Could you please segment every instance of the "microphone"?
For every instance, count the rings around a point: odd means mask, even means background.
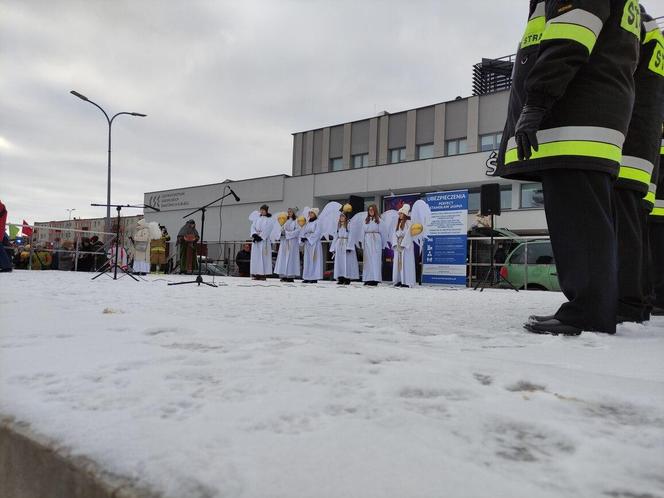
[[[240,198],[238,196],[233,190],[233,189],[229,187],[229,190],[230,192],[233,196],[236,202],[240,202]]]

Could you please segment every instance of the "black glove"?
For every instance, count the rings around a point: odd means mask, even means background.
[[[520,161],[529,159],[532,155],[531,148],[536,151],[540,150],[536,134],[547,111],[545,108],[525,104],[520,115],[515,128],[515,139],[517,147],[517,156]]]
[[[258,242],[262,240],[262,238],[257,234],[253,234],[252,237],[254,242]]]

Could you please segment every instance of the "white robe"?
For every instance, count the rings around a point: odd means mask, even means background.
[[[394,252],[393,261],[393,283],[400,283],[412,287],[416,284],[416,269],[415,262],[414,243],[410,231],[411,221],[406,221],[404,229],[395,231],[392,238],[392,247]]]
[[[349,243],[349,231],[345,228],[341,227],[337,231],[336,235],[330,246],[330,251],[334,253],[334,278],[343,277],[349,279],[359,279],[359,268],[356,251],[354,244]]]
[[[371,281],[382,282],[382,253],[383,243],[379,228],[379,224],[372,220],[367,223],[363,224],[364,239],[363,240],[363,269],[362,280],[366,282]]]
[[[133,240],[133,247],[134,259],[132,268],[135,273],[150,273],[150,230],[146,225],[142,228],[140,228],[134,233]]]
[[[275,271],[281,278],[300,278],[300,252],[299,248],[300,228],[295,220],[289,219],[283,224],[277,259],[275,266]]]
[[[308,222],[302,229],[300,235],[301,239],[306,239],[304,243],[304,257],[303,272],[302,276],[303,280],[319,280],[323,279],[324,265],[324,255],[322,249],[321,236],[321,232],[318,218],[312,222]]]
[[[272,217],[260,216],[252,223],[251,230],[251,235],[258,234],[263,240],[256,242],[255,240],[252,244],[250,264],[250,275],[272,275],[272,248],[270,238],[274,222]]]

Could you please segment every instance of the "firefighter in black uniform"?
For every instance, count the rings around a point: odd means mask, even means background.
[[[651,190],[646,198],[646,200],[651,210],[649,218],[650,264],[649,273],[651,277],[652,289],[652,307],[651,314],[657,316],[664,316],[664,126],[663,124],[660,151],[660,164],[658,177],[653,179]],[[664,50],[662,50],[662,57],[660,60],[660,69],[664,63]]]
[[[654,187],[654,180],[657,176],[662,123],[664,117],[664,38],[656,23],[641,6],[641,18],[643,27],[640,58],[635,74],[635,101],[629,128],[623,148],[621,166],[615,187],[616,211],[616,224],[618,239],[618,271],[619,297],[616,322],[644,322],[650,319],[650,307],[648,301],[650,291],[648,266],[649,252],[647,219],[649,210],[644,199]]]
[[[496,174],[507,178],[543,182],[545,211],[561,287],[568,301],[552,316],[532,316],[524,326],[527,330],[537,333],[577,335],[583,330],[615,333],[618,294],[617,273],[617,245],[614,224],[613,182],[619,171],[622,148],[634,101],[634,73],[638,59],[641,30],[638,0],[547,0],[543,2],[531,2],[528,26],[517,53],[507,120],[499,153]]]

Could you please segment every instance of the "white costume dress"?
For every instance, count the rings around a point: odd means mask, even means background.
[[[304,257],[303,272],[302,276],[303,280],[320,280],[323,278],[324,264],[324,257],[322,249],[321,236],[321,232],[318,218],[312,222],[308,222],[302,229],[300,235],[301,239],[306,239],[304,243]]]
[[[250,275],[272,275],[272,248],[270,238],[274,221],[272,217],[266,216],[258,216],[251,225],[251,235],[258,234],[263,240],[253,242],[252,246],[250,264]]]
[[[275,266],[275,271],[281,278],[299,278],[300,274],[300,253],[299,248],[300,228],[296,221],[292,219],[288,219],[282,227],[279,250]]]
[[[379,228],[379,224],[372,220],[368,223],[364,223],[363,226],[364,237],[363,242],[363,269],[362,280],[365,282],[373,281],[378,282],[382,281],[382,254],[383,242]]]
[[[337,231],[336,235],[330,246],[330,251],[334,253],[334,279],[341,277],[349,279],[359,279],[359,268],[355,246],[349,239],[349,233],[346,228],[340,227]]]
[[[141,224],[139,221],[138,227],[133,236],[133,247],[134,259],[132,268],[135,273],[150,273],[150,228],[145,224]]]
[[[393,261],[393,284],[400,283],[412,287],[416,284],[416,274],[415,261],[414,244],[410,230],[412,224],[411,221],[407,220],[403,229],[398,229],[393,233],[392,242],[392,247],[394,252]]]

